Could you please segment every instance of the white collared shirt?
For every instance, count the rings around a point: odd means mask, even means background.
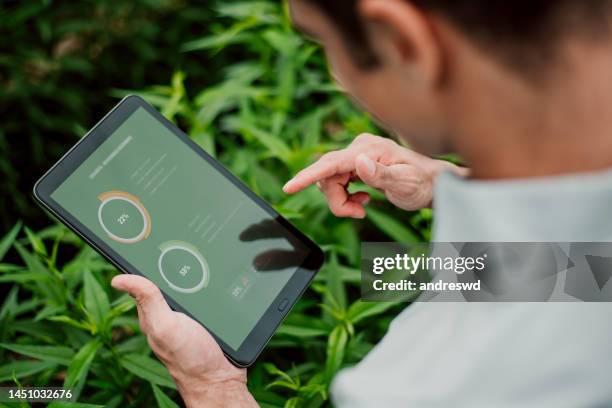
[[[337,407],[604,407],[612,406],[612,303],[414,303],[396,317],[382,341],[356,366],[342,370],[332,384],[332,400]],[[447,173],[437,180],[434,199],[435,209],[434,242],[543,242],[612,241],[612,172],[598,173],[539,179],[489,182],[465,180]]]

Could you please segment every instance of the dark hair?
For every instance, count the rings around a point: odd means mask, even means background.
[[[554,56],[556,42],[564,35],[574,33],[597,35],[608,32],[611,0],[405,0],[411,2],[424,11],[441,15],[463,32],[480,47],[493,54],[505,63],[522,71],[529,71],[550,61]],[[323,10],[340,29],[355,58],[361,66],[369,68],[377,65],[378,61],[359,18],[356,5],[359,0],[308,0]]]

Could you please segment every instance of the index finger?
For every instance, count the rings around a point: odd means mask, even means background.
[[[317,161],[300,172],[285,184],[283,191],[288,194],[294,194],[319,181],[333,176],[339,174],[347,173],[354,170],[354,161],[349,159],[344,151],[337,151],[325,155]]]

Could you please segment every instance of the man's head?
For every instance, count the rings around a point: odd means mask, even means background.
[[[607,42],[612,0],[518,0],[512,1],[490,0],[290,0],[291,11],[296,26],[323,44],[336,77],[345,90],[385,125],[405,138],[417,148],[430,152],[452,149],[467,141],[456,139],[462,126],[474,123],[478,114],[487,116],[490,102],[496,102],[518,115],[543,94],[550,94],[554,84],[562,83],[568,68],[572,69],[573,59],[589,56],[575,49],[597,47]]]

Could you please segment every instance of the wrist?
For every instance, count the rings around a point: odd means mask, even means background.
[[[242,369],[226,363],[224,366],[208,370],[192,370],[180,369],[174,366],[169,366],[169,370],[187,407],[216,406],[226,406],[236,401],[234,405],[239,407],[251,405],[247,404],[237,404],[241,400],[248,400],[249,398],[254,402],[248,391],[246,369]]]
[[[190,382],[189,385],[183,384],[177,386],[187,408],[204,406],[209,407],[223,407],[227,406],[244,407],[256,407],[257,404],[248,390],[245,377],[244,381],[240,379],[230,379],[217,382]]]

